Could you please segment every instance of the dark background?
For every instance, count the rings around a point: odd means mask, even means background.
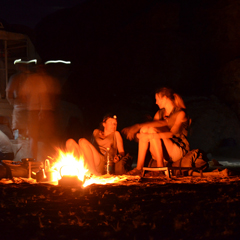
[[[62,90],[62,98],[76,104],[82,111],[84,122],[79,133],[79,137],[88,135],[97,126],[105,113],[112,112],[118,115],[119,121],[118,130],[137,122],[146,120],[148,115],[153,116],[157,108],[154,97],[154,92],[157,87],[164,86],[170,86],[185,99],[192,97],[205,97],[216,96],[220,102],[225,104],[238,113],[239,94],[238,90],[240,74],[238,73],[240,48],[240,10],[239,1],[235,0],[224,1],[218,0],[209,1],[205,0],[113,0],[88,0],[84,1],[70,1],[68,5],[57,8],[49,5],[49,13],[45,12],[37,24],[29,23],[24,25],[4,23],[11,30],[24,32],[30,36],[42,60],[59,59],[71,61],[72,63],[68,70],[62,69],[68,80],[64,84]],[[25,15],[33,12],[35,2],[31,5]]]
[[[33,8],[36,4],[39,13],[42,6],[34,1],[21,14],[25,27],[9,20],[16,16],[3,8],[5,15],[5,27],[12,31],[20,31],[29,35],[43,60],[60,59],[73,61],[68,74],[62,69],[68,78],[63,87],[62,98],[76,104],[82,111],[84,121],[77,132],[78,136],[86,136],[96,127],[106,112],[112,111],[119,116],[119,129],[145,119],[147,114],[152,116],[156,110],[154,95],[155,88],[164,85],[170,86],[183,96],[191,115],[193,130],[189,135],[195,138],[196,147],[204,146],[204,150],[210,151],[225,141],[225,146],[232,142],[228,138],[234,136],[234,140],[239,139],[240,133],[238,109],[239,93],[240,15],[240,5],[238,0],[178,0],[167,1],[137,0],[87,0],[68,8],[64,7],[57,11],[49,7],[50,14],[41,15],[42,19],[36,24],[26,22],[30,13],[36,15]],[[218,178],[209,179],[187,178],[155,183],[136,183],[132,186],[108,186],[94,185],[90,188],[76,190],[64,189],[58,186],[33,185],[29,183],[1,185],[1,235],[7,239],[19,237],[44,239],[48,236],[58,237],[62,239],[77,238],[86,239],[97,234],[99,239],[121,238],[130,239],[154,238],[172,239],[181,238],[210,239],[236,239],[239,235],[239,201],[239,176],[235,180]],[[4,1],[19,10],[24,0],[17,4],[12,0]],[[129,147],[131,142],[137,151],[137,143],[127,141],[125,146]]]

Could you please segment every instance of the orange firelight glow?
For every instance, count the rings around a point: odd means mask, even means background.
[[[84,181],[84,178],[88,171],[87,167],[88,166],[84,165],[84,160],[82,156],[78,159],[75,158],[74,154],[69,152],[65,153],[63,151],[59,150],[59,155],[55,162],[52,165],[51,170],[56,171],[59,173],[59,178],[54,181],[61,179],[60,178],[65,175],[74,176],[78,176],[78,179],[82,181]]]
[[[85,187],[92,184],[101,184],[103,185],[109,183],[114,183],[126,180],[128,176],[123,176],[105,175],[99,176],[91,175],[85,162],[83,156],[82,156],[78,159],[75,157],[73,152],[64,152],[61,150],[59,150],[59,155],[56,159],[56,161],[52,163],[52,167],[51,165],[48,170],[44,170],[46,171],[46,176],[47,176],[51,175],[51,179],[50,182],[55,185],[57,185],[59,180],[64,176],[77,176],[78,178],[82,183],[82,187]]]

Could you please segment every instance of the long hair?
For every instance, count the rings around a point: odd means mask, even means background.
[[[106,113],[108,114],[104,115],[103,120],[99,125],[98,129],[102,131],[104,131],[103,123],[104,123],[108,120],[106,119],[112,118],[117,120],[117,116],[111,113]]]
[[[171,88],[163,87],[158,89],[157,89],[155,93],[158,94],[159,94],[163,97],[165,96],[170,99],[170,100],[174,102],[175,106],[181,108],[185,109],[186,107],[182,98],[179,94],[175,93]]]

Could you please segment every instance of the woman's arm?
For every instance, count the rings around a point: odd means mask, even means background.
[[[182,123],[187,121],[187,117],[185,112],[184,111],[180,111],[177,116],[176,119],[175,123],[174,124],[170,130],[174,135],[180,132],[182,125]]]
[[[164,128],[164,131],[159,130],[161,129],[156,129],[156,133],[143,133],[137,134],[137,136],[140,140],[140,138],[150,141],[152,139],[157,139],[161,138],[162,139],[166,138],[170,138],[174,135],[180,132],[181,127],[183,122],[185,122],[187,119],[186,115],[184,111],[180,111],[177,116],[174,124],[171,129],[167,130],[167,128]],[[158,131],[160,132],[157,132]]]
[[[118,153],[122,155],[123,157],[125,154],[123,143],[123,140],[119,132],[117,131],[116,130],[115,134],[117,142],[117,145]]]
[[[135,134],[143,127],[162,127],[167,126],[167,124],[166,120],[159,120],[159,112],[157,112],[154,117],[154,120],[152,121],[146,122],[144,123],[136,124],[132,126],[125,128],[121,131],[124,135],[125,134],[127,139],[131,140],[133,139]]]
[[[186,121],[187,119],[186,115],[184,111],[180,111],[177,116],[174,124],[169,131],[160,132],[153,135],[157,135],[158,136],[153,136],[153,138],[170,138],[174,135],[180,132],[182,125],[182,123]]]
[[[123,144],[123,140],[119,132],[117,131],[116,130],[115,135],[117,143],[117,147],[118,153],[115,157],[114,155],[114,160],[113,158],[114,163],[118,162],[121,158],[125,156],[124,148]]]

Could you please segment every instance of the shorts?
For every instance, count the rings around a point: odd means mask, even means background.
[[[162,144],[163,148],[163,152],[164,164],[165,165],[169,162],[175,162],[181,159],[186,153],[185,149],[181,148],[181,147],[174,143],[173,145],[173,149],[169,154],[167,151],[164,144]],[[155,156],[153,151],[151,151],[151,145],[150,147],[150,151],[153,159],[158,159]]]
[[[173,162],[175,162],[181,159],[185,154],[185,150],[180,147],[176,144],[174,144],[173,151],[169,154],[171,159],[169,159]]]

